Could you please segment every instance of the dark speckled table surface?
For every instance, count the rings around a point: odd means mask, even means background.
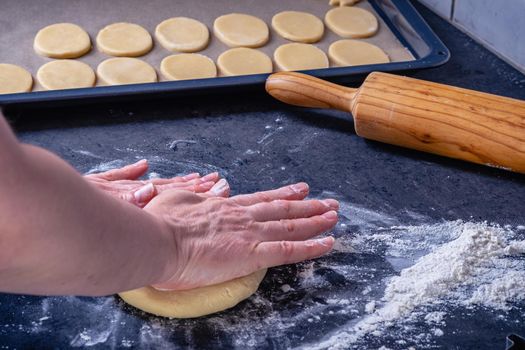
[[[171,176],[192,171],[218,171],[228,179],[236,194],[271,188],[297,181],[310,183],[313,197],[335,197],[342,202],[341,222],[334,234],[344,240],[396,225],[433,225],[462,220],[466,222],[488,222],[513,228],[525,226],[525,176],[363,140],[355,135],[350,115],[339,112],[308,110],[285,106],[267,97],[261,92],[248,95],[209,96],[181,101],[149,101],[36,111],[12,111],[8,116],[22,141],[44,147],[58,154],[84,173],[111,168],[143,158],[149,159],[152,167],[150,176]],[[165,320],[148,316],[122,304],[117,297],[93,298],[61,297],[49,298],[0,294],[0,348],[56,348],[77,347],[110,348],[132,347],[151,348],[289,348],[313,346],[333,332],[343,331],[365,314],[364,305],[374,298],[381,299],[386,279],[400,271],[377,247],[371,253],[363,254],[343,249],[316,261],[271,270],[255,296],[231,310],[198,320]],[[525,334],[525,303],[519,302],[507,311],[478,308],[446,307],[440,329],[444,334],[433,333],[428,323],[415,321],[410,328],[394,325],[380,335],[352,338],[335,345],[345,348],[459,348],[505,349],[505,336],[510,333]],[[450,49],[452,56],[448,63],[440,67],[414,73],[414,77],[525,100],[525,76],[419,4],[413,3]]]

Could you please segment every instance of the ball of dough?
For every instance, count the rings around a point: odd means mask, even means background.
[[[59,23],[57,24],[50,25],[40,30],[35,37],[34,42],[34,50],[40,55],[53,58],[78,58],[91,50],[91,42],[88,33],[77,25],[70,23]]]
[[[91,87],[95,85],[96,77],[92,68],[88,65],[82,62],[73,60],[55,60],[47,63],[40,67],[37,73],[37,80],[44,89],[49,90],[55,90]]]
[[[269,39],[269,29],[265,22],[258,18],[247,14],[232,13],[218,17],[214,23],[214,32],[218,39],[225,44],[231,47],[251,47],[253,48],[263,46]]]
[[[99,50],[109,55],[121,57],[122,56],[134,57],[141,56],[147,53],[152,49],[153,43],[152,39],[147,30],[137,24],[121,22],[109,25],[100,30],[97,36],[96,40]]]
[[[316,69],[325,68],[329,68],[329,62],[327,56],[322,50],[311,44],[295,43],[283,44],[274,51],[274,59],[279,69],[283,71],[292,71]]]
[[[183,17],[174,17],[161,22],[156,28],[155,35],[157,39],[163,47],[170,51],[189,52],[196,52],[204,49],[209,44],[209,32],[207,27],[202,23],[194,19]]]
[[[324,24],[319,18],[309,13],[294,11],[285,11],[277,14],[272,18],[272,26],[277,33],[284,38],[293,41],[307,43],[311,43],[318,42],[322,37],[324,33]]]
[[[0,94],[5,94],[27,92],[31,91],[33,84],[33,80],[31,74],[26,70],[16,65],[10,64],[0,64]]]
[[[217,70],[214,62],[206,56],[199,54],[190,53],[186,54],[180,54],[168,56],[162,60],[160,68],[161,72],[166,79],[171,80],[202,79],[203,78],[212,78],[217,76]]]
[[[328,52],[331,61],[338,66],[350,66],[370,64],[386,63],[390,62],[388,55],[380,48],[372,44],[363,41],[346,39],[337,41],[330,45]]]
[[[357,7],[337,7],[328,11],[325,17],[326,26],[338,35],[344,38],[363,38],[373,36],[378,30],[378,21],[376,17],[368,11]]]
[[[211,286],[182,291],[159,291],[151,287],[146,287],[118,294],[125,302],[148,313],[160,316],[172,318],[194,318],[222,311],[230,308],[236,305],[243,300],[248,298],[255,292],[266,273],[266,269],[263,269],[247,276]]]
[[[271,73],[273,70],[273,65],[271,59],[265,54],[259,50],[247,48],[235,48],[224,52],[218,57],[217,62],[221,75],[226,76],[246,75],[253,74]]]
[[[143,83],[157,82],[157,75],[155,69],[147,63],[139,59],[133,58],[123,58],[111,58],[101,62],[97,68],[97,74],[102,82],[108,85],[134,84]]]

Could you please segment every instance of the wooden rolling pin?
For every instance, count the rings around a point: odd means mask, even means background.
[[[354,89],[338,85],[304,74],[289,72],[281,72],[269,76],[266,85],[267,92],[279,100],[292,105],[316,108],[333,108],[352,113],[357,134],[365,138],[427,152],[518,172],[525,173],[525,101],[518,100],[396,75],[377,72],[371,73],[359,89]]]

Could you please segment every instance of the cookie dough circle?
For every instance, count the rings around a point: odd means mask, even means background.
[[[129,57],[136,57],[141,56],[147,53],[152,49],[153,43],[151,36],[146,29],[136,24],[123,22],[119,22],[108,25],[99,31],[96,40],[99,50],[109,55],[120,57],[126,56]]]
[[[159,316],[174,318],[193,318],[207,315],[225,310],[235,306],[240,302],[254,294],[266,273],[266,268],[244,277],[239,278],[215,285],[183,291],[159,291],[151,287],[146,287],[118,294],[126,303],[144,311]]]
[[[372,44],[357,40],[344,39],[332,43],[329,48],[328,53],[330,60],[337,66],[350,66],[372,64],[386,63],[390,62],[388,55],[380,48]]]
[[[325,20],[325,25],[338,35],[344,38],[364,38],[372,36],[377,33],[379,27],[377,18],[373,14],[366,10],[355,7],[338,7],[330,10],[326,13]]]
[[[33,80],[31,75],[28,71],[23,68],[16,65],[10,64],[0,64],[0,94],[5,94],[27,92],[31,91],[33,84]]]
[[[162,46],[168,50],[175,52],[195,52],[203,50],[209,44],[209,32],[207,27],[202,23],[194,19],[183,17],[176,17],[165,20],[156,27],[155,36]]]
[[[276,14],[272,19],[272,26],[277,33],[284,38],[296,42],[311,43],[318,42],[322,37],[324,33],[324,24],[319,18],[309,13],[294,11],[286,11]]]
[[[139,59],[120,57],[118,58],[110,58],[100,63],[97,68],[97,74],[101,81],[107,85],[137,84],[142,83],[149,83],[157,81],[157,75],[155,69],[147,63]]]
[[[214,32],[218,39],[225,44],[231,47],[249,47],[254,48],[263,46],[269,39],[269,29],[265,22],[258,18],[250,15],[237,13],[232,13],[218,17],[214,22]]]
[[[168,56],[162,60],[160,68],[162,75],[169,80],[182,80],[193,79],[212,78],[217,76],[217,70],[214,62],[206,56],[200,54],[190,53],[180,54]]]
[[[91,42],[89,36],[86,31],[79,26],[71,23],[57,23],[43,28],[36,34],[34,41],[34,50],[40,55],[53,58],[78,58],[91,50]]]
[[[95,85],[96,77],[92,68],[88,65],[82,62],[73,60],[56,60],[47,63],[40,67],[37,73],[37,80],[44,89],[49,90],[56,90],[91,87]]]
[[[248,48],[234,48],[223,52],[216,61],[222,76],[231,76],[255,74],[271,73],[273,70],[273,64],[271,58],[259,50]]]
[[[327,56],[322,50],[311,44],[295,43],[290,43],[279,46],[274,53],[274,59],[279,69],[283,71],[292,71],[316,69],[325,68],[329,68],[329,62]]]

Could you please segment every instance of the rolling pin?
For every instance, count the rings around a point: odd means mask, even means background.
[[[294,105],[315,108],[333,108],[352,113],[357,135],[369,139],[431,153],[522,173],[525,173],[525,101],[518,100],[386,73],[374,72],[369,75],[360,88],[354,89],[338,85],[307,75],[291,72],[280,72],[269,76],[266,83],[266,91],[280,101]]]

